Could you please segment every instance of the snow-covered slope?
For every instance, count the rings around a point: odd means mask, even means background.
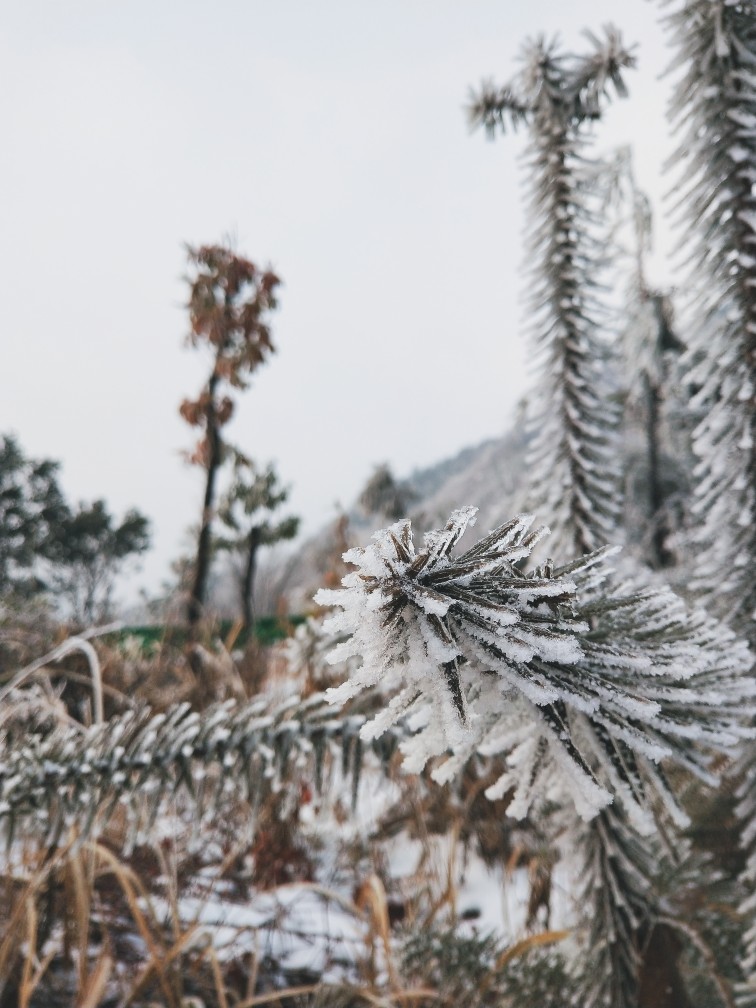
[[[479,513],[474,538],[508,519],[523,504],[518,498],[521,491],[526,441],[523,430],[519,427],[502,436],[465,449],[454,456],[429,467],[417,470],[400,482],[408,491],[413,502],[408,514],[416,533],[444,524],[452,510],[469,505],[479,507]],[[312,608],[312,595],[324,582],[324,578],[342,549],[334,522],[322,530],[299,547],[296,559],[289,566],[284,589],[291,612]],[[366,543],[374,531],[391,523],[381,513],[367,513],[355,503],[347,514],[348,524],[343,528],[349,546]]]

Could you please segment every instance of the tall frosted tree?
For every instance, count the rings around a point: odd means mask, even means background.
[[[553,528],[556,549],[584,555],[621,538],[622,482],[619,445],[621,412],[616,376],[610,379],[614,354],[605,329],[610,312],[601,300],[598,282],[605,251],[605,233],[597,218],[596,165],[585,156],[591,126],[599,117],[611,91],[626,96],[623,72],[635,62],[616,31],[607,27],[603,41],[589,34],[594,49],[584,56],[562,54],[541,38],[526,45],[521,74],[500,90],[486,84],[470,108],[471,119],[493,133],[497,127],[527,123],[530,139],[528,161],[531,189],[528,228],[531,339],[541,365],[530,418],[533,443],[529,459],[530,500]],[[584,838],[575,848],[583,866],[586,918],[592,922],[593,937],[585,971],[584,998],[588,1007],[636,1008],[641,974],[641,946],[652,932],[656,913],[652,879],[653,851],[630,807],[620,805],[610,813],[603,809],[586,829],[571,821],[569,831]],[[626,758],[613,749],[611,730],[598,730],[626,787],[636,774],[635,755]]]
[[[649,278],[647,259],[653,244],[653,216],[650,200],[637,184],[630,147],[621,147],[610,158],[596,162],[592,185],[600,199],[599,212],[606,224],[605,259],[613,265],[609,274],[620,298],[619,339],[621,350],[620,382],[623,404],[622,431],[625,496],[623,522],[626,541],[640,561],[655,569],[673,568],[680,560],[677,545],[685,536],[691,465],[690,432],[692,427],[689,390],[682,377],[681,358],[685,346],[677,330],[671,293],[654,287]]]
[[[665,20],[680,72],[670,110],[680,136],[677,159],[684,183],[677,211],[688,256],[688,282],[692,368],[690,374],[702,418],[694,433],[694,447],[699,459],[695,474],[694,587],[712,609],[721,613],[756,646],[756,330],[756,50],[756,5],[752,2],[726,2],[722,0],[688,0],[668,7]],[[756,1006],[756,927],[751,923],[756,905],[756,745],[749,743],[739,764],[742,838],[748,857],[742,884],[746,895],[742,910],[747,927],[739,1004]]]
[[[534,441],[529,464],[533,506],[548,519],[557,543],[570,552],[587,553],[617,538],[621,500],[616,437],[620,410],[607,392],[607,342],[601,330],[604,312],[597,289],[599,247],[589,191],[584,183],[585,149],[591,124],[598,119],[611,91],[621,96],[627,94],[622,73],[635,62],[615,29],[607,28],[604,40],[588,35],[593,47],[586,55],[565,55],[541,38],[526,44],[522,71],[501,89],[486,83],[470,105],[471,123],[482,125],[489,134],[525,123],[529,131],[528,165],[531,189],[528,228],[529,293],[532,339],[540,361],[540,376],[531,423]]]
[[[677,207],[684,248],[688,251],[689,337],[694,365],[690,375],[703,416],[694,434],[694,446],[700,461],[696,470],[695,537],[696,576],[693,585],[713,608],[728,617],[752,642],[756,642],[756,579],[752,570],[756,552],[756,227],[756,7],[752,2],[734,3],[723,0],[687,0],[667,12],[666,25],[682,71],[673,94],[671,113],[679,134],[677,157],[682,182]]]

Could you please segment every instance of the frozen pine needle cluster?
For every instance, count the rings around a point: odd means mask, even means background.
[[[130,710],[88,728],[52,717],[42,704],[30,705],[28,693],[22,692],[6,701],[5,719],[0,734],[0,838],[8,849],[15,838],[42,837],[47,848],[59,845],[73,825],[80,840],[96,838],[108,824],[116,807],[125,812],[129,826],[127,848],[149,836],[158,817],[177,807],[191,808],[199,829],[245,800],[253,810],[266,794],[287,789],[295,793],[301,776],[322,787],[324,772],[335,756],[345,779],[356,793],[365,754],[358,733],[364,717],[337,718],[317,693],[304,701],[296,696],[278,704],[265,696],[241,705],[220,702],[199,714],[183,702],[160,714],[146,708]],[[399,735],[396,731],[371,748],[381,762],[387,763],[395,750]]]
[[[533,547],[547,533],[524,514],[497,528],[463,553],[453,551],[475,515],[474,507],[454,512],[444,528],[426,534],[423,547],[416,550],[408,520],[375,534],[370,545],[344,555],[357,569],[345,576],[342,589],[320,591],[316,601],[340,609],[325,627],[347,636],[331,653],[333,662],[357,656],[362,662],[347,682],[325,694],[332,703],[342,703],[365,689],[379,685],[393,696],[362,729],[363,738],[372,740],[403,717],[418,730],[402,744],[408,770],[419,771],[431,757],[445,757],[432,772],[437,781],[447,781],[474,752],[504,755],[508,770],[487,792],[491,798],[510,793],[509,814],[523,818],[537,802],[569,800],[583,819],[590,819],[617,797],[635,827],[650,832],[649,809],[657,800],[678,825],[686,821],[664,772],[671,763],[712,784],[711,754],[730,753],[750,731],[746,722],[754,709],[749,651],[730,631],[698,610],[691,610],[666,587],[620,583],[608,561],[613,551],[603,549],[566,564],[526,568]]]

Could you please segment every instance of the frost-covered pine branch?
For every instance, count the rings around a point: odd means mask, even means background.
[[[531,454],[532,503],[550,517],[557,543],[569,552],[586,553],[617,537],[621,499],[616,440],[620,407],[611,397],[607,379],[608,346],[600,326],[606,312],[599,297],[600,247],[589,193],[580,181],[585,171],[586,124],[598,118],[610,91],[625,95],[623,71],[635,62],[614,28],[607,27],[604,40],[588,35],[593,48],[585,57],[560,54],[554,44],[539,38],[525,47],[523,71],[501,90],[486,83],[470,105],[470,121],[493,135],[496,129],[527,122],[530,136],[529,162],[532,184],[528,252],[532,338],[542,363],[535,412],[531,419],[534,442]]]
[[[637,1008],[642,937],[649,938],[655,901],[652,882],[657,868],[656,851],[648,838],[640,836],[619,809],[612,805],[601,810],[595,819],[578,831],[574,842],[579,866],[577,904],[585,908],[586,934],[581,959],[582,1008]]]
[[[655,919],[652,842],[657,817],[680,827],[688,824],[665,771],[672,764],[712,785],[711,753],[731,754],[746,735],[756,687],[748,675],[750,652],[730,631],[698,610],[690,610],[666,586],[618,583],[608,562],[613,550],[600,550],[571,563],[526,569],[531,551],[548,530],[532,529],[530,516],[517,516],[459,556],[452,551],[476,513],[471,507],[454,513],[444,528],[426,534],[424,546],[416,550],[407,520],[375,534],[372,544],[344,555],[357,569],[343,578],[343,589],[319,592],[317,601],[341,609],[325,628],[348,637],[332,651],[332,660],[361,660],[346,683],[325,693],[330,702],[340,703],[380,683],[394,697],[360,732],[366,740],[374,739],[401,717],[418,730],[401,744],[407,770],[419,771],[431,757],[441,757],[431,776],[447,782],[475,753],[504,756],[506,771],[485,793],[492,799],[509,795],[508,813],[516,818],[543,812],[546,807],[571,806],[584,821],[577,850],[586,895],[586,920],[601,923],[603,938],[583,975],[586,1008],[633,1008],[637,1001],[642,923]]]
[[[473,507],[454,512],[445,528],[425,534],[424,546],[416,551],[408,520],[375,534],[369,547],[351,550],[345,558],[358,568],[343,579],[343,589],[318,592],[317,602],[340,608],[325,628],[349,636],[331,652],[332,661],[358,656],[363,662],[346,683],[325,693],[331,703],[341,703],[379,682],[396,689],[392,701],[360,730],[366,740],[376,738],[399,718],[416,714],[420,730],[402,744],[409,769],[418,770],[432,757],[447,756],[433,772],[437,780],[447,780],[473,751],[504,754],[510,768],[488,794],[498,797],[511,789],[510,815],[522,818],[539,800],[568,797],[587,820],[617,797],[633,819],[647,824],[648,789],[664,801],[674,821],[685,822],[665,778],[661,760],[672,761],[711,784],[710,752],[731,753],[749,730],[744,724],[756,687],[748,675],[751,655],[732,632],[697,610],[690,611],[667,587],[614,584],[606,548],[559,567],[550,562],[527,572],[524,565],[546,528],[531,530],[532,518],[522,515],[496,529],[461,556],[452,551],[476,513]]]
[[[677,207],[682,245],[687,252],[691,359],[690,383],[697,388],[696,403],[703,413],[693,443],[700,460],[696,473],[695,588],[713,609],[733,621],[754,645],[756,641],[756,581],[752,569],[756,551],[756,240],[756,7],[753,2],[729,3],[724,0],[686,0],[670,4],[665,20],[675,52],[674,65],[680,72],[669,111],[680,135],[676,157],[682,182]]]
[[[148,709],[134,710],[88,728],[60,722],[38,705],[29,705],[23,692],[12,700],[18,715],[4,718],[0,732],[0,830],[9,844],[14,836],[30,835],[52,846],[64,838],[71,825],[83,839],[103,829],[115,807],[124,805],[131,821],[131,842],[152,825],[168,799],[178,796],[204,811],[217,812],[241,800],[254,806],[267,789],[286,787],[292,771],[309,776],[320,787],[327,756],[337,755],[345,778],[357,789],[365,749],[358,733],[366,718],[358,713],[338,718],[317,694],[302,702],[297,696],[278,706],[263,698],[244,705],[218,704],[200,713],[183,703],[157,715]],[[371,747],[384,764],[389,761],[404,730],[400,728]]]

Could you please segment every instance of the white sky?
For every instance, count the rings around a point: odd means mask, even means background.
[[[273,458],[292,491],[291,506],[311,531],[334,516],[334,503],[350,504],[378,462],[388,461],[399,477],[505,430],[529,381],[521,332],[522,139],[469,134],[463,110],[470,88],[489,76],[502,83],[514,73],[522,40],[543,30],[582,50],[581,28],[597,29],[610,17],[638,47],[639,69],[628,75],[632,98],[615,105],[599,135],[598,150],[632,142],[639,180],[660,205],[662,161],[669,152],[664,116],[669,86],[656,78],[668,62],[655,6],[646,0],[551,2],[544,0],[320,0],[204,0],[27,0],[5,5],[0,20],[0,273],[2,280],[4,353],[0,359],[0,433],[15,431],[27,453],[62,460],[64,488],[73,500],[103,497],[118,514],[134,504],[153,520],[154,546],[134,584],[157,588],[199,512],[203,474],[180,459],[194,435],[176,413],[181,398],[195,395],[207,374],[205,359],[182,346],[186,327],[183,243],[211,243],[232,235],[241,253],[278,271],[285,284],[273,325],[278,353],[255,376],[228,434],[261,463]]]

